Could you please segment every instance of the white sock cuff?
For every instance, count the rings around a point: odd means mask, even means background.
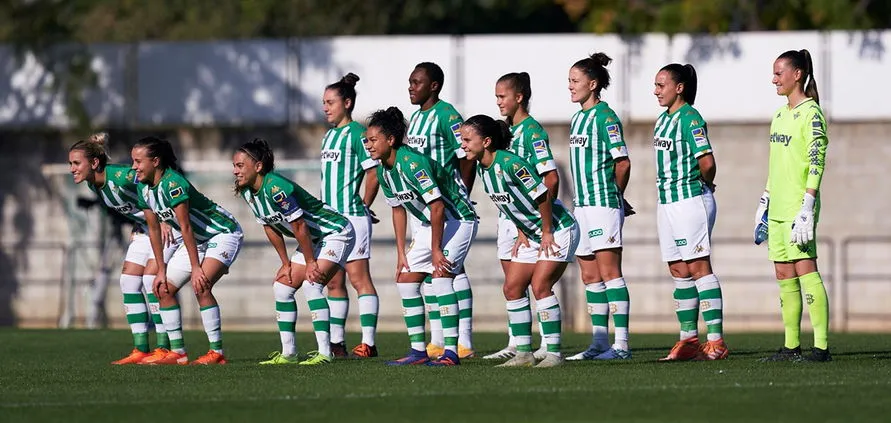
[[[453,283],[453,279],[449,278],[433,278],[432,282],[434,290],[437,296],[445,295],[456,292],[455,291]]]
[[[278,282],[274,282],[273,286],[274,296],[276,302],[288,302],[295,301],[294,295],[296,294],[296,289],[292,287]]]
[[[559,305],[559,301],[556,295],[552,295],[550,296],[536,300],[536,309],[540,311],[554,307]]]
[[[453,281],[454,291],[462,291],[466,290],[471,289],[470,281],[465,272],[460,274],[456,275]]]
[[[623,277],[621,277],[605,282],[606,289],[617,289],[622,288],[627,286]]]
[[[155,279],[156,275],[153,274],[151,275],[146,274],[142,276],[142,284],[144,289],[146,293],[152,293],[154,279]]]
[[[421,283],[396,283],[397,289],[402,299],[409,299],[418,298],[421,296],[420,289]]]
[[[601,281],[602,282],[596,282],[589,284],[585,285],[585,290],[594,293],[598,293],[605,292],[607,288],[605,283]]]
[[[517,310],[524,307],[528,307],[530,305],[530,301],[528,297],[524,297],[519,299],[506,301],[506,307],[508,311]]]
[[[317,283],[309,281],[304,281],[303,286],[305,287],[304,294],[307,300],[324,299],[326,298],[323,294],[324,285]]]
[[[675,285],[676,289],[686,289],[695,287],[696,285],[692,278],[673,278]]]
[[[135,293],[141,293],[143,286],[142,276],[130,275],[125,274],[121,274],[119,280],[122,293],[126,293],[128,294]]]
[[[699,291],[715,289],[720,287],[719,282],[717,278],[714,274],[709,274],[700,278],[695,281],[695,285]]]

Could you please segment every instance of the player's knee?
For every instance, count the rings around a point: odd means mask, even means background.
[[[670,273],[673,278],[683,279],[692,277],[691,273],[688,267],[685,262],[680,261],[669,263],[669,269]]]
[[[582,281],[586,283],[599,282],[602,280],[599,272],[596,270],[581,268],[580,270],[580,274]]]
[[[547,283],[532,283],[532,291],[533,295],[536,299],[540,299],[549,297],[554,295],[551,285]]]
[[[502,289],[505,299],[509,301],[512,300],[516,300],[522,298],[525,294],[525,290],[520,286],[514,285],[504,284]]]

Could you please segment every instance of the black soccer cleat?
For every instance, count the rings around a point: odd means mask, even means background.
[[[831,355],[828,349],[820,349],[816,347],[813,347],[810,354],[802,356],[797,361],[804,362],[827,362],[832,361]]]
[[[783,347],[771,356],[762,358],[758,361],[763,362],[774,362],[793,361],[797,361],[801,359],[801,349],[802,348],[798,347],[791,349]]]
[[[348,356],[347,350],[344,341],[339,343],[330,343],[331,356],[337,358],[343,358]]]

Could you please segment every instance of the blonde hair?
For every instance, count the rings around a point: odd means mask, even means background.
[[[103,171],[109,160],[109,159],[105,146],[109,138],[107,133],[102,132],[92,134],[87,140],[81,140],[75,143],[69,150],[69,152],[77,150],[83,152],[88,161],[98,160],[98,171]]]

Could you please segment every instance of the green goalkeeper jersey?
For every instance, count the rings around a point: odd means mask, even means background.
[[[667,204],[702,195],[704,185],[698,160],[703,155],[713,153],[708,136],[707,124],[697,110],[688,104],[685,104],[673,113],[663,112],[657,120],[655,127],[653,144],[656,155],[657,179],[657,186],[660,204]]]
[[[181,233],[181,228],[174,212],[174,207],[187,201],[189,205],[189,219],[196,241],[200,243],[206,242],[215,235],[242,232],[239,224],[229,212],[202,194],[180,173],[172,169],[165,169],[163,174],[158,184],[153,186],[140,181],[138,188],[140,193],[139,206],[142,210],[150,210],[155,213],[160,221],[165,222]]]
[[[418,110],[413,113],[410,118],[405,144],[411,147],[423,155],[430,157],[452,175],[460,180],[458,160],[464,157],[465,153],[460,147],[461,140],[460,135],[460,127],[463,122],[463,118],[452,105],[442,100],[440,100],[427,110]]]
[[[357,122],[352,122],[340,128],[333,128],[328,131],[323,139],[321,155],[321,200],[343,215],[358,216],[366,216],[364,204],[359,192],[366,170],[378,165],[377,161],[372,159],[364,146],[364,139],[365,128]]]
[[[617,209],[622,207],[622,201],[615,175],[615,160],[628,156],[627,148],[623,137],[623,129],[617,115],[606,102],[602,101],[588,109],[579,111],[572,117],[569,143],[570,157],[570,165],[575,191],[575,206],[597,206]]]
[[[115,210],[138,226],[140,230],[145,231],[146,222],[143,209],[139,205],[138,181],[135,175],[135,171],[129,165],[109,164],[105,166],[105,183],[100,187],[95,187],[91,184],[87,184],[90,190],[100,197],[107,208]]]
[[[308,228],[312,242],[317,243],[327,235],[339,233],[345,230],[349,223],[348,219],[329,206],[313,196],[294,182],[275,172],[269,172],[263,178],[263,182],[259,191],[255,193],[250,188],[242,190],[241,195],[253,212],[259,224],[270,226],[278,232],[289,237],[295,237],[291,228],[291,223],[302,217]]]
[[[445,220],[476,221],[476,214],[468,197],[453,175],[428,156],[419,153],[404,146],[399,148],[396,153],[396,162],[391,169],[382,164],[377,170],[377,175],[382,191],[391,207],[402,206],[410,214],[424,224],[430,224],[430,211],[428,204],[440,198],[445,203]]]
[[[768,215],[769,219],[777,221],[793,221],[801,208],[803,197],[807,189],[819,190],[824,171],[826,150],[828,145],[825,117],[821,108],[811,97],[791,109],[785,105],[776,112],[771,125],[769,167],[767,186],[770,196]],[[819,195],[815,213],[819,210]]]
[[[542,233],[542,220],[538,205],[537,199],[547,193],[547,188],[537,174],[533,166],[517,155],[507,151],[500,150],[495,152],[495,157],[490,167],[478,166],[478,172],[485,190],[489,197],[500,211],[506,215],[525,235],[536,242],[540,242]],[[574,218],[559,202],[551,200],[552,208],[552,230],[555,231],[573,226]]]

